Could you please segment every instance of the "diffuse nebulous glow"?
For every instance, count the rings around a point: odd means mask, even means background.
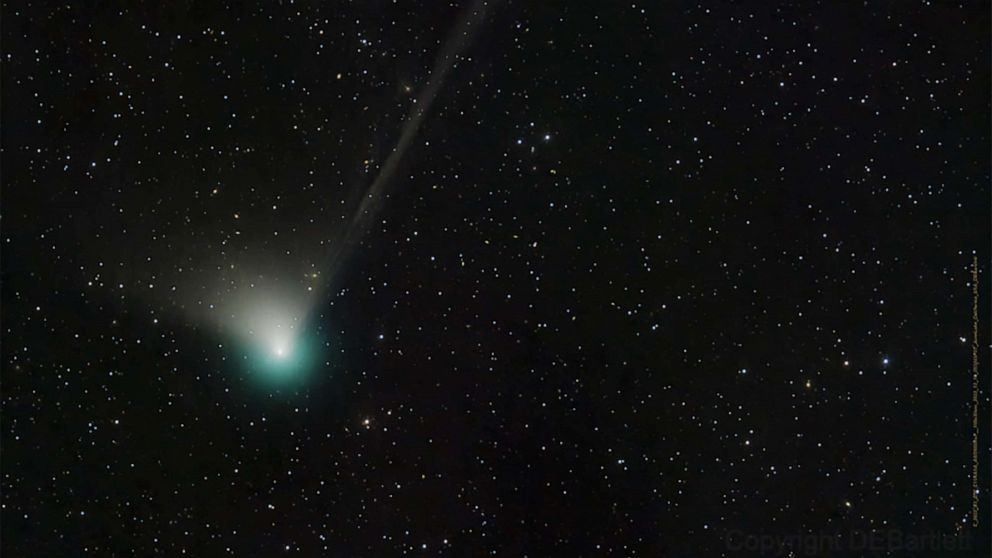
[[[316,362],[314,358],[316,341],[306,322],[312,304],[308,296],[301,294],[301,289],[250,286],[239,289],[219,306],[217,316],[222,331],[231,338],[231,345],[242,363],[245,371],[265,384],[279,384],[301,380],[310,372]]]
[[[249,287],[236,288],[226,303],[222,304],[218,316],[221,327],[235,337],[247,370],[267,383],[281,383],[302,378],[313,367],[318,340],[306,331],[306,321],[321,298],[322,288],[328,288],[337,271],[376,213],[385,189],[420,128],[447,76],[473,36],[475,28],[486,15],[486,3],[478,0],[462,17],[439,54],[425,86],[402,126],[398,141],[375,178],[370,184],[342,234],[331,246],[331,252],[324,263],[329,271],[325,283],[317,285],[317,290],[297,285],[292,288],[262,288],[253,281],[241,281]]]

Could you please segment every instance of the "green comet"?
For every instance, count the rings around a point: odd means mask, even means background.
[[[261,386],[271,389],[293,388],[303,384],[320,362],[321,346],[319,338],[314,334],[301,333],[300,335],[270,338],[257,338],[243,342],[238,346],[245,373]]]
[[[307,296],[308,291],[291,288],[287,285],[256,283],[252,278],[250,288],[235,289],[216,305],[216,318],[219,322],[221,335],[228,340],[227,359],[235,369],[231,371],[249,387],[287,395],[302,387],[328,366],[326,358],[330,345],[326,330],[322,328],[319,315],[312,312],[313,301]]]

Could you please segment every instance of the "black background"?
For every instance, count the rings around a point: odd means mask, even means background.
[[[989,283],[989,8],[987,3],[729,3],[493,2],[443,86],[369,230],[317,300],[315,326],[329,342],[327,359],[298,393],[266,393],[245,379],[215,333],[185,312],[213,289],[203,278],[246,256],[271,267],[320,266],[402,130],[404,119],[467,4],[374,1],[347,3],[104,3],[94,6],[4,2],[2,29],[2,364],[2,549],[9,556],[394,556],[715,556],[727,554],[727,533],[793,535],[870,529],[953,533],[971,519],[971,259],[978,257],[982,298]],[[980,299],[982,386],[987,384],[989,305]],[[982,488],[988,490],[989,439],[982,429]],[[988,544],[985,497],[977,545]]]

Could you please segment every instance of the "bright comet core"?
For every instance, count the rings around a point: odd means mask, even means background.
[[[241,370],[262,386],[273,388],[282,388],[300,381],[306,377],[317,362],[316,353],[319,343],[307,323],[310,301],[294,289],[255,284],[250,288],[243,288],[231,293],[217,308],[220,326],[237,355]]]

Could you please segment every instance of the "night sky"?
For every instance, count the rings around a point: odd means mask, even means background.
[[[631,2],[470,0],[450,2],[368,0],[351,2],[104,2],[94,6],[5,1],[2,5],[2,195],[0,199],[2,398],[0,549],[4,556],[691,557],[804,554],[794,543],[737,552],[745,542],[826,534],[845,541],[831,556],[906,555],[905,549],[863,554],[851,533],[948,534],[971,542],[954,556],[988,555],[990,253],[990,5],[986,2]]]

